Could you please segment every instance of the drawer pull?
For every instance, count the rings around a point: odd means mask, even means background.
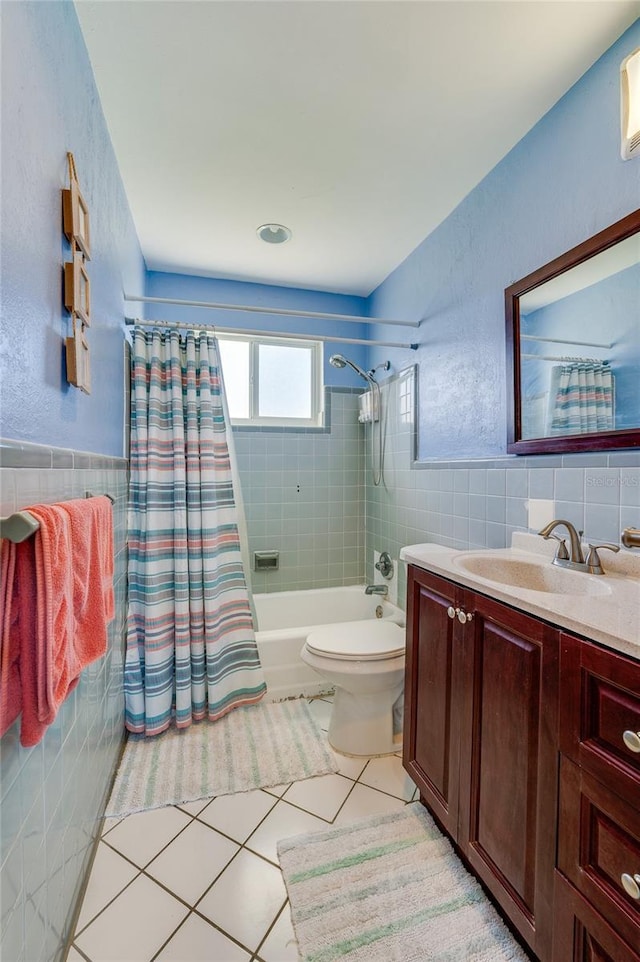
[[[623,887],[628,895],[637,900],[640,900],[640,875],[636,874],[632,876],[632,875],[626,873],[622,873],[621,880]]]
[[[640,732],[636,732],[629,730],[623,732],[623,740],[626,747],[631,751],[635,753],[640,753]]]
[[[447,614],[450,619],[455,619],[456,615],[456,614],[458,610],[451,606],[449,606],[447,610]]]

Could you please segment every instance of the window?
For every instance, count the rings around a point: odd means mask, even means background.
[[[288,339],[225,334],[218,337],[230,417],[234,425],[310,427],[323,426],[322,383],[322,342]]]

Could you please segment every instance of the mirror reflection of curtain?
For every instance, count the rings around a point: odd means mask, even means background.
[[[613,391],[614,380],[609,363],[603,362],[577,359],[553,369],[550,395],[552,402],[549,434],[554,435],[578,434],[614,430]]]

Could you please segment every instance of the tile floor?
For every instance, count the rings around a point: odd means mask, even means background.
[[[380,813],[398,810],[418,795],[414,784],[404,772],[399,755],[358,759],[335,754],[339,772],[281,786],[140,813],[105,823],[68,960],[72,962],[247,962],[297,962],[298,956],[285,887],[278,864],[276,844],[279,839]],[[323,730],[327,730],[331,699],[314,699],[309,702]]]

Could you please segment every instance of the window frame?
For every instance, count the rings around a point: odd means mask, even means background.
[[[267,334],[261,335],[245,334],[239,331],[235,333],[216,334],[218,341],[242,341],[249,344],[249,418],[233,417],[229,411],[231,425],[235,427],[251,427],[298,428],[324,428],[323,342],[310,338],[278,337]],[[259,352],[261,345],[295,347],[309,350],[311,355],[310,376],[310,401],[312,416],[308,418],[259,416],[259,397],[260,375]],[[220,359],[224,378],[224,369],[221,351]]]

